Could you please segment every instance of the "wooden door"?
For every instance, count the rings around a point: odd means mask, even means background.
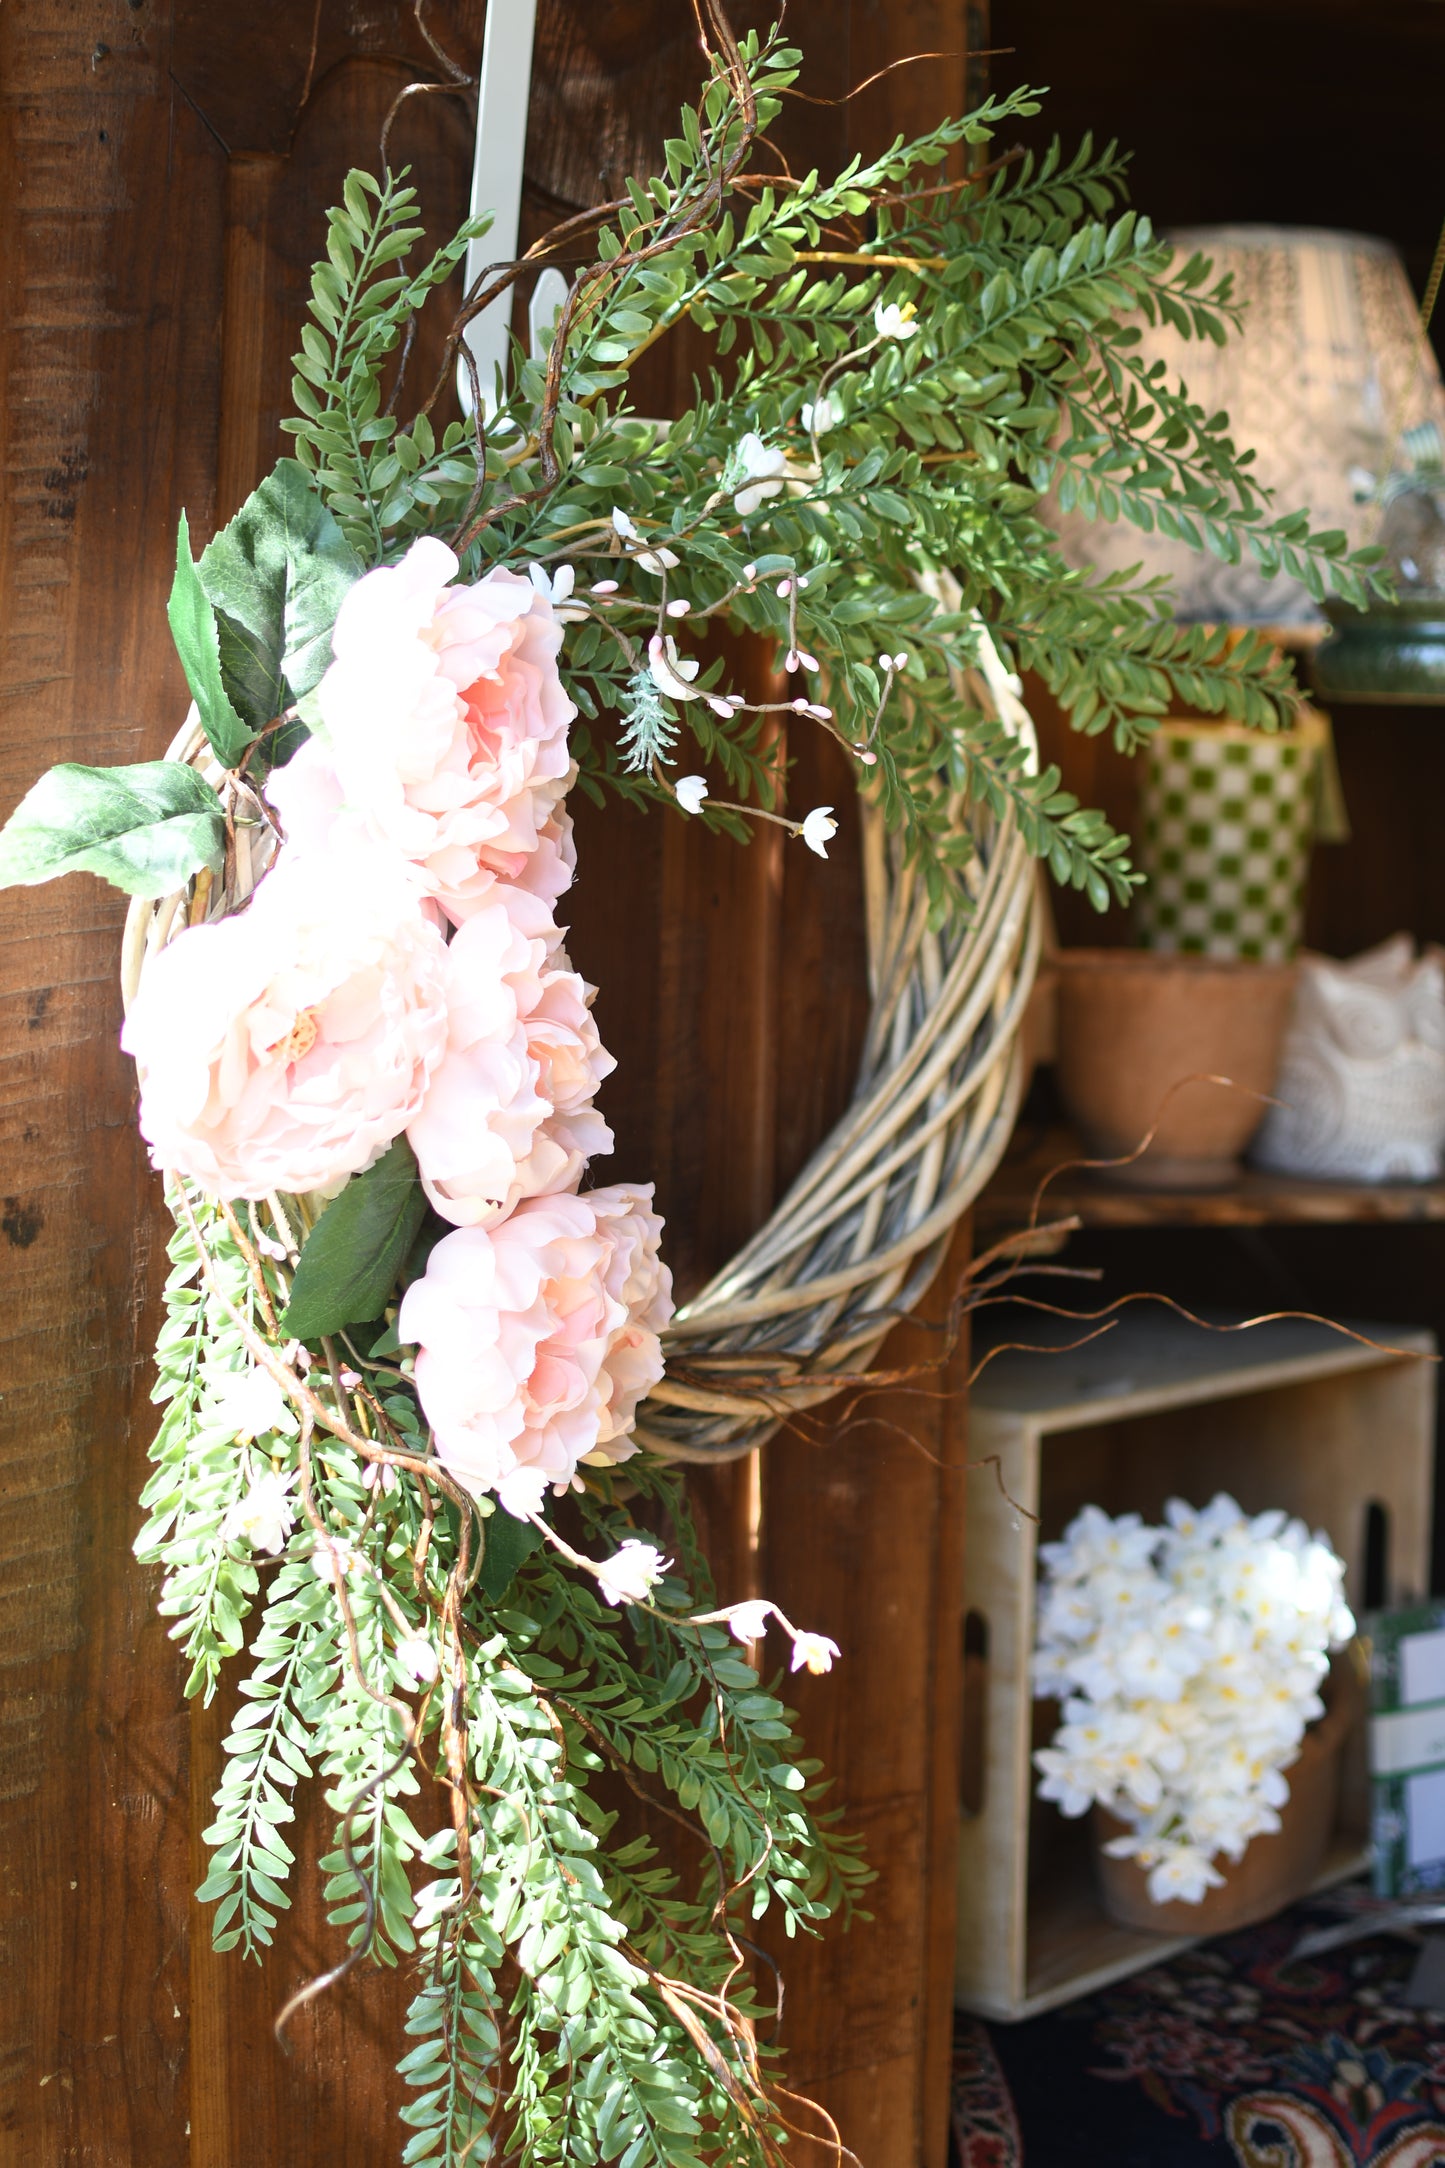
[[[134,1127],[134,1081],[116,1046],[118,899],[87,877],[5,896],[0,971],[0,1334],[0,2164],[324,2168],[398,2159],[394,2061],[405,1982],[370,1974],[298,2019],[289,2060],[274,2046],[270,2019],[291,1988],[335,1954],[305,1877],[265,1972],[211,1955],[207,1920],[194,1904],[226,1710],[185,1708],[178,1664],[130,1552],[150,1425],[150,1354],[166,1224]],[[172,735],[185,698],[163,621],[179,509],[202,540],[272,462],[310,262],[345,168],[374,162],[382,116],[407,81],[445,76],[431,41],[474,74],[483,1],[212,5],[205,0],[22,0],[0,12],[0,475],[0,815],[51,761],[154,758]],[[697,1487],[729,1594],[753,1578],[846,1651],[841,1672],[797,1686],[805,1730],[879,1871],[871,1923],[787,1954],[789,2082],[825,2103],[868,2168],[943,2160],[950,1976],[960,1400],[934,1391],[823,1419]],[[743,853],[672,822],[583,821],[574,943],[622,1067],[611,1100],[620,1174],[656,1175],[682,1279],[694,1283],[752,1228],[846,1100],[865,1003],[856,869],[761,844]],[[647,162],[697,76],[695,32],[681,0],[541,0],[525,213],[533,231]],[[807,0],[789,10],[813,99],[831,100],[908,50],[948,56],[888,75],[849,104],[796,104],[777,134],[796,164],[839,160],[958,105],[963,93],[964,0]],[[439,91],[403,108],[391,155],[412,164],[433,230],[463,213],[472,120],[465,96]],[[808,745],[817,797],[845,803],[848,784]],[[662,362],[650,398],[686,396],[682,358]]]

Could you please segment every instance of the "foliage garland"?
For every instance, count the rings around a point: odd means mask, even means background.
[[[737,44],[715,6],[699,3],[710,76],[656,175],[479,283],[453,324],[438,382],[403,423],[411,325],[485,223],[471,223],[416,272],[416,197],[401,174],[348,176],[296,359],[294,450],[194,564],[183,519],[169,617],[206,741],[200,759],[49,772],[0,838],[0,882],[94,870],[135,896],[129,964],[241,908],[277,844],[266,781],[326,735],[324,690],[338,611],[359,577],[447,537],[465,590],[520,566],[566,640],[560,662],[581,789],[675,809],[744,840],[761,817],[826,852],[835,809],[789,810],[780,717],[831,731],[921,872],[937,918],[960,910],[969,841],[946,816],[956,793],[1016,818],[1031,849],[1102,908],[1133,885],[1126,844],[966,697],[981,638],[1042,675],[1082,728],[1132,746],[1173,698],[1272,728],[1295,699],[1286,668],[1261,641],[1172,623],[1158,584],[1068,571],[1036,511],[1043,492],[1359,601],[1381,584],[1374,557],[1273,508],[1215,417],[1137,358],[1131,312],[1218,340],[1236,313],[1201,259],[1180,266],[1121,200],[1124,164],[1114,149],[981,161],[1000,124],[1038,109],[1020,92],[825,179],[753,170],[752,159],[800,64],[779,30]],[[210,1698],[227,1660],[247,1665],[208,1842],[217,1945],[259,1956],[287,1902],[296,1786],[319,1777],[337,1821],[325,1897],[349,1954],[309,1995],[362,1959],[411,1968],[406,2162],[772,2162],[792,2126],[750,1966],[749,1925],[771,1911],[790,1935],[855,1906],[866,1869],[826,1812],[781,1702],[740,1650],[777,1621],[811,1669],[837,1653],[760,1601],[717,1609],[677,1476],[646,1457],[583,1469],[564,1514],[508,1510],[438,1450],[396,1307],[444,1233],[399,1136],[335,1198],[203,1181],[162,1158],[175,1225],[155,1397],[163,1408],[137,1555],[162,1569],[161,1606],[190,1665],[185,1691]],[[462,336],[468,320],[523,274],[596,232],[543,359],[518,354],[489,416]],[[679,420],[642,421],[625,399],[634,364],[686,317],[723,357]],[[688,649],[717,622],[772,640],[803,693],[749,702]],[[624,1831],[596,1785],[605,1771],[689,1826],[700,1863],[688,1877]],[[472,371],[473,420],[436,421],[458,359]],[[734,796],[676,772],[683,744]],[[958,607],[937,602],[939,571],[957,578]],[[966,176],[926,179],[966,148]],[[663,1529],[683,1570],[646,1539]]]

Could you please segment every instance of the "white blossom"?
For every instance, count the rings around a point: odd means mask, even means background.
[[[211,1404],[208,1414],[210,1420],[226,1428],[238,1443],[271,1434],[293,1435],[298,1426],[288,1395],[269,1372],[258,1367],[249,1367],[217,1379],[213,1374],[207,1378]]]
[[[801,826],[802,839],[812,851],[823,858],[827,857],[826,843],[838,832],[832,806],[820,806],[809,812]]]
[[[438,1678],[440,1668],[436,1652],[431,1642],[423,1635],[417,1634],[398,1640],[396,1647],[396,1657],[401,1670],[418,1685],[430,1684]]]
[[[1222,1886],[1224,1876],[1212,1865],[1208,1853],[1195,1847],[1181,1844],[1170,1847],[1149,1873],[1147,1886],[1150,1897],[1156,1904],[1176,1900],[1201,1902],[1208,1888]]]
[[[727,480],[723,486],[733,486],[735,509],[740,517],[747,518],[764,502],[782,493],[788,462],[785,452],[779,448],[767,446],[757,433],[748,431],[737,444],[727,464]]]
[[[598,1568],[598,1581],[604,1600],[615,1606],[644,1602],[672,1564],[657,1547],[636,1539],[626,1539],[615,1556]]]
[[[1215,1858],[1240,1859],[1253,1837],[1276,1830],[1305,1726],[1324,1711],[1319,1692],[1330,1655],[1355,1629],[1342,1594],[1343,1565],[1327,1542],[1277,1511],[1248,1517],[1223,1494],[1201,1511],[1172,1499],[1162,1527],[1146,1527],[1137,1514],[1112,1518],[1092,1505],[1080,1512],[1060,1542],[1039,1547],[1043,1570],[1032,1672],[1036,1693],[1061,1699],[1062,1719],[1051,1743],[1035,1755],[1040,1794],[1076,1816],[1098,1802],[1132,1827],[1106,1849],[1139,1862],[1154,1901],[1197,1901],[1221,1879]]]
[[[703,776],[694,774],[678,778],[674,786],[674,794],[677,802],[683,811],[691,816],[699,813],[703,801],[709,796],[707,782]]]
[[[679,656],[674,635],[654,635],[649,642],[649,673],[657,689],[676,701],[689,702],[702,696],[690,681],[697,676],[701,663],[695,658],[683,658]]]
[[[535,562],[528,565],[528,575],[535,588],[555,604],[563,603],[570,597],[575,586],[575,568],[569,563],[560,563],[550,575],[542,564]]]
[[[821,1675],[830,1671],[833,1663],[841,1654],[838,1644],[826,1636],[801,1630],[794,1635],[791,1670],[795,1672],[805,1667],[812,1675]]]
[[[835,426],[837,418],[830,400],[825,394],[813,402],[803,404],[800,416],[803,428],[812,436],[820,437]]]
[[[679,562],[678,556],[667,547],[660,545],[654,548],[631,551],[632,559],[642,570],[660,576],[665,570],[675,568]],[[634,523],[628,515],[618,507],[613,507],[611,517],[614,532],[624,541],[634,542],[642,539]]]
[[[313,1568],[319,1578],[328,1585],[332,1585],[338,1572],[343,1578],[364,1570],[366,1562],[363,1554],[346,1538],[318,1534],[312,1557]]]
[[[764,1638],[773,1606],[767,1601],[754,1599],[732,1606],[728,1619],[729,1631],[741,1642],[750,1644]]]
[[[905,341],[915,336],[920,327],[914,320],[916,316],[916,306],[913,302],[884,304],[880,302],[875,304],[874,319],[877,336],[887,340]]]
[[[296,1517],[290,1477],[268,1471],[253,1479],[244,1497],[234,1502],[223,1517],[221,1535],[225,1541],[243,1540],[254,1551],[278,1555],[284,1550]]]

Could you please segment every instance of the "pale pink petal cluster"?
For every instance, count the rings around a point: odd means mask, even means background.
[[[597,1446],[586,1458],[597,1464],[613,1463],[629,1457],[634,1448],[628,1441],[640,1402],[663,1375],[659,1336],[672,1316],[672,1277],[659,1252],[663,1221],[650,1209],[654,1189],[616,1185],[588,1193],[585,1200],[596,1212],[599,1231],[611,1247],[603,1278],[606,1292],[625,1317],[610,1338],[602,1372],[603,1398]]]
[[[563,633],[551,599],[527,578],[497,567],[472,586],[453,585],[459,565],[453,552],[437,538],[423,537],[398,564],[368,573],[346,594],[333,634],[333,662],[317,690],[323,735],[279,773],[269,790],[291,837],[305,845],[343,811],[420,870],[422,881],[456,924],[483,903],[498,876],[521,883],[554,902],[570,881],[573,860],[562,802],[573,774],[567,732],[575,713],[556,666]]]
[[[418,1114],[447,1044],[446,947],[434,913],[404,866],[381,851],[350,843],[310,855],[282,854],[243,913],[185,931],[149,961],[121,1038],[141,1072],[140,1125],[155,1165],[187,1176],[212,1194],[249,1198],[322,1189],[370,1166]]]
[[[640,1400],[663,1373],[659,1335],[672,1308],[650,1188],[579,1189],[589,1159],[613,1147],[594,1095],[614,1064],[597,1036],[589,988],[569,964],[552,911],[576,863],[564,797],[573,776],[567,729],[575,712],[557,668],[565,585],[495,569],[471,587],[457,586],[454,553],[430,537],[350,589],[333,631],[333,661],[317,693],[323,728],[266,785],[286,833],[279,857],[243,914],[183,933],[149,965],[124,1037],[142,1072],[142,1125],[157,1161],[225,1197],[328,1189],[369,1166],[405,1131],[431,1206],[454,1226],[402,1303],[398,1332],[417,1345],[416,1382],[444,1463],[473,1494],[491,1490],[519,1514],[572,1483],[579,1463],[625,1459]]]
[[[435,1245],[424,1274],[405,1294],[397,1325],[401,1340],[419,1343],[415,1379],[441,1462],[456,1481],[474,1495],[494,1489],[507,1509],[520,1515],[538,1510],[547,1489],[568,1489],[579,1464],[606,1444],[608,1460],[627,1457],[618,1419],[663,1372],[657,1331],[634,1317],[622,1295],[635,1282],[643,1289],[649,1318],[665,1316],[670,1282],[655,1254],[661,1225],[650,1210],[651,1189],[617,1189],[526,1199],[494,1227],[464,1227]]]
[[[588,1157],[612,1150],[611,1132],[590,1101],[615,1062],[601,1045],[590,1010],[591,990],[568,965],[546,903],[508,883],[498,882],[485,903],[458,930],[447,951],[448,1047],[409,1134],[430,1200],[441,1216],[460,1226],[492,1223],[523,1198],[576,1188]]]

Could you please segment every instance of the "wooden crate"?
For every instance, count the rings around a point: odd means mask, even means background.
[[[1187,1942],[1125,1929],[1105,1919],[1093,1892],[1086,1821],[1069,1821],[1035,1797],[1031,1753],[1053,1727],[1053,1705],[1033,1703],[1029,1683],[1038,1542],[1054,1540],[1085,1502],[1155,1520],[1172,1494],[1200,1504],[1225,1489],[1249,1512],[1281,1506],[1328,1533],[1346,1561],[1351,1602],[1364,1600],[1367,1553],[1387,1601],[1402,1602],[1428,1589],[1436,1380],[1433,1336],[1410,1327],[1358,1327],[1386,1348],[1364,1346],[1322,1326],[1290,1320],[1224,1335],[1143,1311],[1128,1314],[1109,1335],[1071,1352],[1001,1352],[983,1371],[972,1393],[965,1566],[965,1703],[956,1990],[958,2004],[996,2019],[1027,2017],[1152,1963]],[[1365,1861],[1366,1796],[1362,1750],[1354,1753],[1325,1879],[1338,1879]],[[1017,1336],[1043,1345],[1054,1322],[1031,1319]]]

